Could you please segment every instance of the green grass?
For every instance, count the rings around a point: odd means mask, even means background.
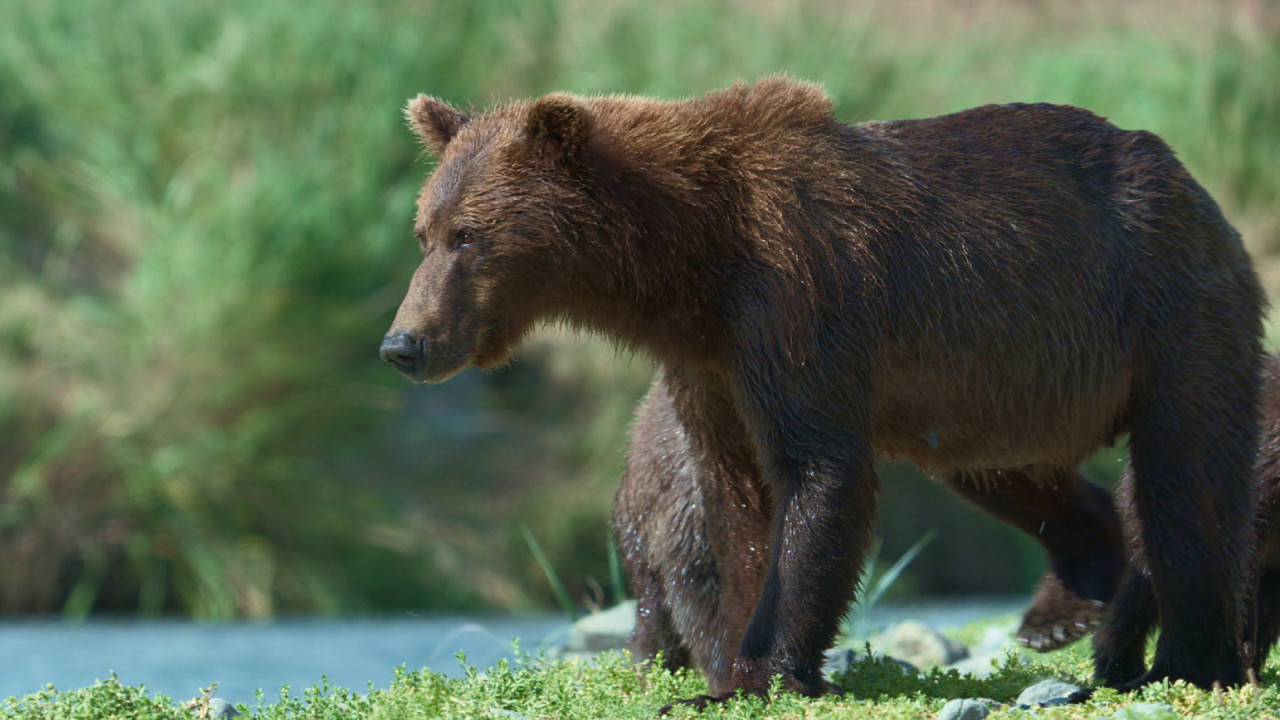
[[[1280,233],[1280,38],[1245,12],[1191,3],[1131,21],[1098,5],[1054,19],[1012,2],[960,22],[930,20],[948,4],[923,0],[842,11],[840,2],[613,2],[589,6],[575,0],[439,2],[25,0],[0,4],[0,578],[0,612],[174,612],[209,617],[373,610],[550,605],[553,593],[518,530],[526,522],[574,598],[615,576],[600,540],[621,466],[627,421],[652,369],[597,342],[548,334],[508,372],[486,378],[467,374],[440,388],[409,388],[376,359],[376,349],[416,261],[409,225],[418,182],[429,168],[402,123],[406,98],[425,91],[465,105],[559,89],[683,96],[780,71],[826,84],[847,120],[936,114],[987,101],[1044,100],[1085,104],[1121,125],[1160,131],[1225,206],[1266,269]],[[912,581],[928,591],[930,572],[961,566],[985,588],[1025,586],[1039,571],[1039,552],[956,520],[951,499],[924,515],[917,507],[919,474],[886,472],[886,550],[897,555],[933,525],[982,547],[944,559],[939,542],[912,565]]]
[[[256,720],[411,720],[415,718],[653,718],[660,707],[673,699],[705,693],[706,687],[700,676],[686,672],[671,673],[652,667],[636,670],[623,655],[610,652],[597,661],[545,663],[526,656],[481,672],[471,667],[464,677],[453,679],[427,671],[397,670],[388,687],[355,692],[321,683],[298,694],[286,687],[274,698],[260,693],[257,702],[237,704],[244,717]],[[910,676],[888,661],[867,660],[834,678],[846,695],[813,700],[778,692],[768,705],[756,699],[741,699],[699,715],[687,709],[676,709],[669,717],[696,717],[805,719],[928,718],[951,698],[989,698],[1004,704],[991,718],[1028,716],[1008,707],[1023,688],[1048,677],[1086,685],[1090,668],[1083,645],[1022,664],[1011,654],[984,680],[942,669]],[[71,691],[47,690],[0,703],[0,718],[11,720],[92,720],[127,717],[136,720],[191,719],[207,708],[208,693],[194,693],[191,701],[150,695],[143,687],[123,686],[113,678],[88,688]],[[1107,718],[1134,702],[1158,702],[1173,706],[1180,717],[1220,719],[1280,717],[1280,690],[1273,686],[1249,687],[1216,693],[1201,691],[1180,683],[1155,685],[1129,696],[1102,689],[1088,704],[1040,710],[1036,718]],[[1267,678],[1274,681],[1274,665]]]

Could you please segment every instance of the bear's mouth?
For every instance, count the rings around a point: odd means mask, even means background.
[[[470,366],[474,366],[482,370],[489,370],[505,362],[509,354],[509,345],[505,340],[505,335],[497,325],[490,325],[475,333],[471,342],[466,344],[449,344],[427,341],[424,346],[424,355],[415,367],[399,362],[394,363],[398,370],[416,382],[435,384],[446,381]]]
[[[471,365],[486,371],[506,362],[510,353],[510,344],[506,341],[507,335],[498,322],[484,326],[473,334],[471,342],[467,345],[448,348],[440,347],[433,353],[428,364],[427,372],[423,373],[424,381],[433,384],[446,381]]]
[[[469,347],[463,349],[438,347],[434,349],[417,379],[430,384],[435,384],[448,380],[472,364],[475,356],[476,344],[472,343]]]

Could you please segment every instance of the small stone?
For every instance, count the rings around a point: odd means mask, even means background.
[[[906,621],[891,627],[883,633],[870,640],[873,647],[889,656],[900,659],[918,668],[925,668],[950,665],[969,656],[969,650],[962,645],[918,621]]]
[[[861,656],[850,648],[841,648],[837,647],[830,650],[826,653],[824,665],[824,671],[828,676],[832,674],[845,671],[852,665],[860,661]]]
[[[1078,686],[1055,680],[1044,680],[1023,690],[1016,700],[1016,705],[1020,708],[1025,709],[1037,706],[1050,707],[1067,704],[1071,695],[1082,690]]]
[[[981,720],[989,714],[990,710],[988,706],[981,702],[971,699],[953,699],[943,706],[938,715],[938,720]]]
[[[610,609],[588,615],[574,623],[568,633],[568,640],[564,649],[570,653],[596,653],[610,650],[626,648],[636,620],[636,602],[630,599]]]
[[[219,698],[213,698],[208,701],[209,709],[209,718],[212,720],[223,720],[241,715],[241,714],[229,701]]]
[[[827,651],[824,666],[824,671],[828,677],[836,673],[846,671],[849,667],[862,661],[865,657],[852,649],[838,647]],[[909,663],[893,658],[885,658],[890,662],[901,668],[903,672],[914,675],[918,673],[918,669]]]
[[[1171,705],[1163,703],[1134,703],[1121,709],[1111,716],[1115,720],[1174,720],[1180,717]]]

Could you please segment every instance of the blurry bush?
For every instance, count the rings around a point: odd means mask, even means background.
[[[518,529],[525,521],[579,597],[608,580],[607,511],[621,469],[627,421],[652,369],[596,341],[547,332],[507,371],[488,376],[470,372],[440,387],[409,388],[377,360],[375,351],[417,259],[409,228],[417,185],[428,168],[402,124],[401,103],[422,90],[465,104],[551,90],[686,95],[780,70],[826,83],[847,120],[936,114],[983,102],[1039,100],[1084,104],[1122,124],[1161,132],[1227,207],[1265,268],[1280,231],[1280,32],[1271,6],[1183,2],[1172,12],[1152,0],[1123,12],[1097,3],[1065,15],[1012,2],[950,4],[924,0],[839,11],[830,3],[504,1],[336,2],[30,0],[0,5],[0,612],[178,611],[209,617],[295,612],[545,606],[550,592]],[[1037,550],[959,504],[909,467],[884,468],[885,556],[896,557],[932,526],[942,535],[897,585],[927,592],[1025,588],[1042,566]],[[1110,455],[1093,463],[1102,479],[1114,477],[1118,463]]]

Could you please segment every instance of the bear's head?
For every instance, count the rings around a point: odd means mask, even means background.
[[[406,109],[410,127],[440,162],[421,190],[414,229],[424,256],[381,348],[381,356],[413,380],[442,382],[471,364],[484,369],[502,363],[534,322],[562,312],[558,304],[582,271],[574,238],[580,228],[593,225],[594,206],[585,200],[587,190],[575,170],[590,143],[592,124],[591,109],[577,97],[555,93],[530,103],[511,104],[474,117],[426,94],[411,100]]]
[[[795,174],[835,175],[839,170],[815,167],[814,141],[832,135],[832,102],[820,87],[777,76],[678,102],[625,96],[583,98],[561,93],[504,105],[474,116],[424,94],[407,104],[408,124],[439,163],[419,194],[415,230],[424,257],[382,347],[382,357],[413,379],[438,383],[471,364],[485,369],[501,363],[535,323],[549,319],[606,335],[623,346],[645,350],[660,359],[706,357],[722,352],[729,295],[721,284],[742,268],[775,267],[805,283],[814,271],[782,242],[750,243],[745,234],[767,231],[778,237],[792,230],[785,209],[794,204]]]

